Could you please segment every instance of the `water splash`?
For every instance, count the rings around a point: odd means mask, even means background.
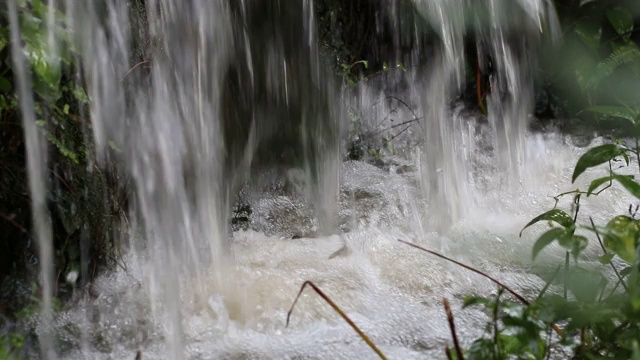
[[[34,231],[38,247],[41,289],[42,289],[41,324],[39,331],[40,346],[43,357],[54,360],[56,356],[53,344],[53,330],[51,326],[53,316],[52,301],[54,281],[53,276],[53,247],[49,212],[46,204],[48,187],[47,141],[39,131],[36,122],[36,118],[30,74],[27,70],[25,55],[20,45],[21,44],[18,8],[15,0],[10,0],[8,4],[11,35],[12,55],[18,87],[22,119],[25,135],[30,196]],[[55,56],[55,52],[50,55]]]
[[[465,158],[464,134],[458,121],[451,121],[449,100],[461,91],[465,76],[464,38],[472,29],[477,41],[479,60],[487,63],[482,54],[489,53],[494,64],[494,71],[491,77],[491,93],[488,98],[488,118],[494,133],[497,160],[503,169],[509,173],[507,186],[511,189],[517,189],[525,177],[524,162],[527,157],[525,143],[527,124],[532,108],[533,89],[532,70],[535,64],[531,61],[535,56],[533,43],[540,43],[546,23],[554,32],[558,29],[555,11],[552,4],[545,0],[524,0],[517,2],[505,0],[472,1],[458,0],[414,1],[424,17],[431,19],[431,23],[442,42],[435,54],[431,71],[424,82],[426,86],[424,105],[427,112],[424,118],[425,139],[423,185],[424,192],[429,200],[435,225],[440,223],[439,230],[445,230],[453,223],[467,216],[472,192],[469,166]]]
[[[109,149],[116,146],[122,153],[118,155],[134,182],[135,194],[134,214],[141,218],[149,262],[139,270],[153,320],[162,323],[167,355],[174,360],[184,358],[195,337],[192,314],[199,314],[227,330],[245,325],[279,330],[278,307],[288,293],[269,300],[271,286],[237,268],[231,259],[243,251],[241,244],[229,245],[228,214],[236,186],[268,150],[260,141],[284,133],[298,133],[304,168],[309,186],[306,196],[316,206],[322,235],[329,235],[337,229],[340,176],[339,152],[341,103],[332,103],[334,89],[317,55],[312,1],[284,5],[284,1],[260,2],[267,11],[261,16],[249,16],[247,2],[146,0],[146,12],[152,44],[152,59],[138,59],[133,47],[138,34],[131,32],[129,1],[113,0],[98,3],[65,0],[64,7],[81,54],[91,103],[92,134],[102,161],[114,155]],[[469,0],[414,1],[420,13],[431,22],[440,39],[427,71],[410,71],[412,104],[417,104],[421,114],[420,129],[424,147],[418,179],[422,193],[405,190],[411,187],[402,180],[400,189],[377,178],[367,185],[370,191],[376,182],[386,184],[373,194],[352,189],[368,205],[378,205],[385,210],[366,212],[364,224],[373,228],[390,226],[404,216],[415,217],[420,225],[404,224],[420,236],[432,229],[443,233],[464,218],[473,220],[475,181],[470,159],[475,154],[475,130],[450,102],[465,82],[464,36],[470,27]],[[508,38],[514,29],[504,18],[526,19],[527,28],[541,28],[548,6],[542,1],[522,1],[519,7],[506,0],[486,2],[490,22],[476,29],[484,49],[491,53],[496,65],[489,115],[500,164],[507,178],[521,179],[527,153],[525,125],[530,108],[531,84],[525,46]],[[45,306],[44,320],[50,319],[51,265],[51,244],[44,204],[46,156],[36,132],[28,77],[19,51],[17,33],[13,28],[14,59],[19,79],[29,155],[29,171],[37,231],[40,240]],[[375,254],[396,232],[372,235],[375,244],[365,243],[366,235],[344,240],[356,249],[357,268],[342,264],[341,269],[352,272],[357,285],[342,279],[341,290],[360,286],[353,296],[360,307],[381,310],[380,304],[392,303],[394,290],[388,289],[401,276],[392,270],[393,261],[380,261]],[[330,270],[323,256],[314,256],[316,269],[287,279],[299,256],[324,253],[325,247],[308,243],[274,262],[252,253],[241,265],[260,260],[269,270],[283,266],[285,273],[276,272],[276,282],[291,289],[306,275]],[[301,20],[290,32],[271,33],[281,10]],[[258,236],[245,245],[272,252],[251,242],[257,239],[284,248],[286,243]],[[299,117],[301,125],[292,129],[280,127],[281,120]],[[394,325],[409,319],[390,316],[383,330],[384,337]],[[248,123],[224,123],[227,116],[250,116]],[[380,286],[381,278],[385,294],[368,298],[366,291]],[[248,286],[237,279],[244,279],[263,290],[246,295]],[[52,349],[50,337],[44,332],[41,340],[44,351]],[[225,108],[228,95],[240,97],[233,109]],[[228,135],[241,132],[244,140],[230,145]],[[414,338],[397,340],[403,346],[418,346]],[[373,103],[368,95],[362,96],[359,107],[368,107]],[[269,41],[261,41],[247,31],[260,31]],[[426,196],[429,209],[424,215],[420,195]],[[418,291],[417,279],[410,278],[410,292]],[[210,353],[232,353],[228,345]],[[273,307],[262,312],[259,299]],[[326,338],[332,330],[333,326],[320,329]],[[237,86],[231,95],[223,88],[228,85]],[[287,352],[284,344],[270,355]],[[425,215],[432,220],[425,227],[420,221]],[[190,351],[197,354],[206,353],[206,347]],[[272,97],[266,101],[256,96],[267,93]],[[442,246],[452,245],[444,238],[438,238]],[[415,355],[413,351],[398,350],[398,354]],[[310,329],[298,335],[308,340]],[[362,174],[371,175],[373,169],[360,170]],[[301,47],[308,50],[299,54],[293,50]],[[310,349],[298,349],[301,354],[308,354]],[[351,220],[358,225],[358,215]]]

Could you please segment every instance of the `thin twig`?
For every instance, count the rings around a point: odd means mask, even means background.
[[[444,297],[443,303],[445,310],[454,345],[456,352],[456,356],[458,360],[464,360],[463,352],[462,352],[455,329],[454,317],[448,300]]]
[[[414,110],[405,102],[401,99],[397,97],[393,96],[387,96],[386,99],[394,99],[399,102],[407,108],[408,108],[414,117],[414,119],[418,119],[421,117],[418,117]],[[422,125],[419,121],[418,123],[422,128]],[[423,129],[424,131],[424,128]]]
[[[545,348],[546,354],[545,360],[549,360],[551,356],[551,345],[553,333],[551,327],[549,327],[547,331],[547,336],[548,338],[547,343]]]
[[[542,298],[542,297],[546,292],[552,283],[555,279],[561,268],[562,264],[560,264],[556,269],[539,294],[538,293],[537,300]]]
[[[369,338],[338,306],[311,281],[305,281],[302,285],[290,309],[287,314],[286,327],[288,327],[290,320],[291,314],[303,291],[307,285],[309,286],[326,302],[350,325],[352,329],[358,333],[358,334],[381,359],[386,360],[387,358]]]
[[[127,71],[123,77],[123,79],[127,77],[130,73],[138,67],[142,65],[146,64],[150,61],[145,60],[136,64],[131,68]]]
[[[433,251],[427,249],[418,245],[399,239],[396,239],[400,242],[420,250],[441,258],[451,262],[466,269],[476,273],[488,279],[499,286],[503,287],[503,288],[526,306],[530,306],[530,302],[526,300],[523,296],[519,294],[504,284],[487,274],[470,266],[467,265],[452,259]],[[556,333],[560,336],[564,336],[564,332],[555,324],[550,324]]]
[[[494,352],[494,358],[501,359],[501,354],[499,338],[499,330],[498,319],[500,302],[500,298],[503,292],[504,288],[500,287],[499,286],[498,291],[496,298],[496,301],[493,313],[493,319],[494,341],[494,346],[495,344],[494,350],[497,350],[497,357]]]
[[[408,124],[410,124],[419,120],[423,118],[422,117],[418,117],[410,120],[403,121],[399,123],[393,125],[386,128],[381,129],[375,132],[374,134],[378,134],[385,131]]]
[[[566,251],[565,258],[565,266],[564,271],[565,269],[564,276],[564,292],[563,294],[565,301],[568,297],[568,283],[569,263],[569,259],[570,259],[569,255],[569,251]]]
[[[383,146],[386,146],[388,144],[403,133],[411,127],[411,125],[409,125],[406,127],[398,133],[393,136],[393,137],[388,140],[384,142]]]
[[[26,228],[17,222],[11,217],[1,212],[0,213],[0,217],[1,217],[13,225],[24,234],[28,234],[28,232]]]
[[[530,305],[530,302],[526,300],[523,296],[519,294],[501,282],[497,280],[489,275],[483,272],[472,267],[452,259],[433,251],[427,249],[415,244],[398,239],[398,241],[418,249],[436,256],[451,262],[478,274],[488,279],[498,285],[502,287],[525,305]]]
[[[636,148],[634,152],[635,152],[638,164],[639,169],[640,171],[640,146],[638,137],[636,136],[635,140]]]
[[[591,216],[589,218],[593,229],[597,237],[599,243],[602,249],[604,254],[607,255],[608,253],[602,241],[598,231],[597,230],[594,222]],[[626,292],[628,292],[628,289],[622,277],[616,268],[611,260],[608,262],[615,273]]]

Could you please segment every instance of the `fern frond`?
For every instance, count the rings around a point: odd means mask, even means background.
[[[610,54],[606,60],[598,65],[594,74],[589,82],[588,87],[592,89],[597,87],[603,80],[612,74],[615,70],[624,65],[640,64],[640,48],[634,44],[629,44],[616,49]]]

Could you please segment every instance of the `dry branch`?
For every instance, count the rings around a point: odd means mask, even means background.
[[[361,329],[341,310],[338,306],[311,281],[305,281],[301,287],[290,309],[287,314],[286,326],[288,327],[291,315],[294,308],[306,286],[308,285],[344,319],[351,327],[369,346],[382,360],[388,359]]]

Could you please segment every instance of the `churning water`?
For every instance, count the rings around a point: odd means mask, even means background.
[[[496,291],[489,281],[401,244],[396,239],[410,240],[484,269],[526,295],[545,285],[530,262],[530,248],[540,229],[516,236],[525,222],[553,204],[549,197],[570,188],[570,170],[582,150],[569,145],[562,136],[526,133],[532,101],[531,65],[528,54],[555,16],[548,2],[540,0],[486,0],[487,18],[475,21],[481,45],[492,54],[496,69],[487,122],[450,101],[464,83],[463,36],[471,21],[463,0],[414,1],[417,9],[432,25],[440,39],[428,68],[408,71],[402,78],[409,85],[395,93],[368,82],[343,93],[330,81],[318,54],[313,1],[212,1],[146,0],[148,31],[154,42],[149,74],[136,86],[123,79],[131,73],[131,32],[128,0],[89,2],[67,0],[62,3],[79,52],[91,102],[92,131],[99,154],[105,159],[114,143],[121,153],[118,158],[134,183],[135,201],[130,215],[142,225],[132,229],[124,266],[98,279],[91,294],[79,294],[69,308],[54,316],[51,311],[51,239],[44,200],[46,185],[41,174],[46,165],[45,144],[35,129],[29,79],[19,47],[15,0],[10,0],[14,53],[27,138],[34,218],[40,246],[45,309],[39,331],[43,358],[133,359],[137,352],[149,359],[370,359],[376,356],[316,294],[307,293],[295,309],[290,326],[285,328],[286,313],[302,282],[312,279],[393,359],[441,358],[449,333],[440,299]],[[360,135],[391,128],[396,151],[378,154],[377,166],[361,161],[341,161],[340,146],[350,126],[349,111],[359,114]],[[298,122],[301,164],[286,168],[264,166],[247,177],[249,165],[269,148],[260,143],[285,132],[286,122]],[[250,180],[240,196],[253,209],[249,229],[230,231],[228,219],[236,191],[246,178]],[[583,212],[596,208],[595,221],[626,209],[617,190],[584,203]],[[482,332],[483,314],[456,308],[456,315],[460,338],[468,340]],[[527,31],[526,41],[510,39],[516,25]],[[248,123],[227,123],[239,113],[248,114]],[[393,121],[413,120],[405,127],[395,127]],[[402,106],[385,100],[402,98]]]

